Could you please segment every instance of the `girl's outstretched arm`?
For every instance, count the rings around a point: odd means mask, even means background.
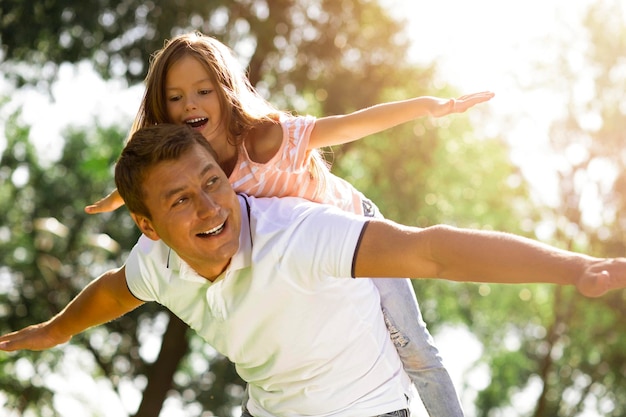
[[[427,116],[440,117],[454,113],[461,113],[478,104],[488,101],[494,97],[494,93],[487,91],[462,96],[457,98],[441,98],[426,96],[405,100],[380,104],[345,115],[324,117],[317,120],[311,135],[309,147],[310,149],[347,143],[421,117]]]
[[[106,212],[111,212],[124,205],[124,201],[123,201],[116,188],[108,195],[90,205],[85,207],[85,212],[89,214],[96,214]]]

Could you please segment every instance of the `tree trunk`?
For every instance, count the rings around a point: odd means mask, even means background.
[[[188,351],[188,340],[186,336],[188,326],[169,311],[169,322],[166,330],[163,336],[161,349],[156,360],[150,367],[148,373],[148,383],[143,393],[142,400],[134,417],[158,417],[169,390],[171,389],[174,375],[182,359]]]

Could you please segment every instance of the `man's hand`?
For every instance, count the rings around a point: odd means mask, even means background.
[[[54,336],[49,322],[42,323],[29,326],[21,330],[0,336],[0,350],[6,351],[29,350],[39,351],[51,348],[60,344],[68,342],[70,338],[62,339]]]
[[[615,258],[602,260],[593,264],[585,270],[580,278],[576,281],[576,287],[580,293],[588,297],[599,297],[614,289],[621,289],[626,287],[626,258]]]
[[[134,297],[128,288],[125,275],[125,266],[106,272],[91,282],[56,316],[45,322],[29,326],[23,329],[0,337],[0,350],[11,351],[24,349],[31,350],[44,350],[69,341],[72,336],[80,333],[87,329],[113,320],[140,306],[144,302]]]

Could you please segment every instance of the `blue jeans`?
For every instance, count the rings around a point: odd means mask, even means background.
[[[463,417],[464,413],[454,386],[423,319],[412,284],[410,279],[386,278],[371,278],[379,292],[384,318],[392,339],[402,361],[404,369],[414,384],[428,414],[432,417]],[[377,206],[365,197],[362,202],[365,217],[383,218]]]
[[[460,417],[464,415],[459,399],[451,379],[443,364],[438,351],[422,317],[412,284],[409,279],[388,278],[374,278],[372,279],[380,294],[384,318],[392,339],[402,361],[404,369],[414,384],[428,414],[433,417]]]
[[[423,319],[412,284],[410,279],[386,278],[372,278],[373,282],[379,291],[384,318],[392,340],[403,364],[404,369],[414,384],[428,414],[432,417],[465,417],[457,394],[449,374],[443,365],[442,360]],[[365,199],[363,203],[365,217],[383,217],[375,204]],[[409,417],[410,413],[405,410],[400,410],[382,415],[375,417]],[[244,412],[241,417],[252,417],[245,408],[248,396],[246,391],[244,398]]]
[[[443,364],[438,351],[422,317],[412,284],[409,279],[388,278],[371,278],[379,292],[384,318],[392,340],[402,361],[404,369],[414,384],[428,414],[432,417],[463,417],[464,413],[451,379]],[[390,417],[405,416],[399,411],[389,414],[384,414],[379,417]],[[244,413],[241,417],[251,417],[245,409],[248,396],[246,391],[244,398]]]

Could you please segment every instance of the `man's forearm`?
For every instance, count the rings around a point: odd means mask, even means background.
[[[123,315],[141,304],[138,299],[136,305],[126,305],[122,303],[124,299],[120,299],[119,291],[126,289],[123,269],[105,273],[85,287],[60,313],[51,320],[51,327],[55,333],[71,337],[91,327],[106,323]],[[125,286],[120,288],[120,284]]]
[[[91,327],[108,322],[132,310],[143,303],[133,297],[126,285],[124,268],[107,272],[89,284],[58,314],[46,322],[34,325],[0,337],[0,350],[17,350],[22,349],[39,350],[47,349],[70,340],[75,335]]]
[[[578,280],[589,266],[600,259],[559,249],[534,240],[515,235],[498,232],[489,232],[454,228],[443,226],[431,227],[430,249],[433,260],[440,266],[439,277],[450,280],[504,283],[551,283],[563,285],[576,285]]]

